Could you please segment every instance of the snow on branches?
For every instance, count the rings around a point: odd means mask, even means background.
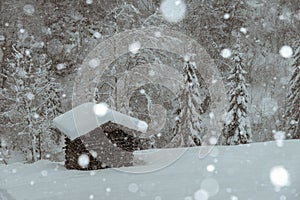
[[[42,158],[42,154],[53,150],[54,148],[50,145],[55,145],[54,138],[56,137],[51,129],[51,123],[52,119],[62,112],[60,100],[61,86],[56,80],[54,76],[50,71],[51,61],[42,64],[33,59],[28,49],[23,48],[17,49],[14,45],[12,48],[12,56],[8,58],[5,64],[5,73],[6,79],[2,89],[0,87],[0,97],[5,101],[4,112],[1,113],[1,118],[5,123],[2,125],[5,131],[17,133],[17,134],[6,133],[9,135],[14,135],[15,141],[21,138],[25,140],[19,144],[23,146],[18,148],[22,149],[25,152],[32,152],[25,156],[31,157],[32,162]]]
[[[244,75],[247,73],[244,69],[243,61],[239,54],[240,53],[235,53],[232,59],[234,62],[234,66],[231,70],[228,79],[228,87],[230,88],[228,94],[229,102],[229,106],[228,106],[223,135],[225,139],[225,144],[229,145],[250,143],[252,135],[250,128],[250,122],[248,118],[248,102],[247,98],[248,98],[247,86],[246,81]]]
[[[292,65],[292,74],[290,78],[289,85],[288,104],[287,113],[286,111],[287,125],[287,129],[288,136],[295,139],[299,139],[300,137],[300,125],[299,121],[300,115],[300,48],[299,48],[296,53],[294,57],[294,61]]]
[[[196,65],[192,62],[186,61],[184,67],[184,80],[185,84],[183,90],[181,90],[177,97],[180,104],[179,109],[175,112],[177,113],[175,129],[174,130],[175,136],[172,140],[169,146],[172,147],[200,146],[201,144],[201,135],[203,131],[201,125],[201,115],[203,112],[202,104],[204,99],[200,94],[200,86],[199,81],[196,75]]]

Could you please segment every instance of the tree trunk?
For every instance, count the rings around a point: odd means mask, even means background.
[[[115,85],[114,90],[114,98],[113,96],[114,100],[114,104],[116,111],[118,111],[117,96],[118,95],[117,84],[118,80],[116,76],[114,78],[114,87]]]
[[[36,146],[36,135],[35,134],[31,134],[32,138],[31,144],[32,142],[31,146],[32,144],[32,161],[35,162],[37,161]]]
[[[38,136],[38,146],[39,156],[39,160],[43,159],[42,158],[42,154],[41,143],[41,133],[39,133]]]

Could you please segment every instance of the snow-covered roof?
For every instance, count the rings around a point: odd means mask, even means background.
[[[68,136],[73,140],[78,137],[84,135],[105,123],[110,121],[114,123],[119,124],[131,129],[145,133],[148,127],[147,123],[138,119],[129,116],[113,110],[103,107],[104,104],[97,104],[89,102],[78,106],[67,112],[57,117],[53,121],[54,125],[62,132]],[[99,110],[99,108],[103,110]]]

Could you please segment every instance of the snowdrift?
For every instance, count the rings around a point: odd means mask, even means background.
[[[48,161],[40,161],[32,165],[16,164],[0,166],[0,199],[31,200],[87,200],[91,199],[100,200],[138,200],[142,199],[151,200],[224,200],[277,200],[289,199],[293,200],[300,199],[300,140],[293,141],[285,141],[280,146],[275,142],[261,143],[239,146],[228,146],[216,147],[203,159],[198,158],[199,150],[209,147],[199,147],[183,149],[167,149],[135,152],[135,158],[137,166],[125,168],[99,170],[95,171],[80,171],[66,170],[62,163],[52,163]]]

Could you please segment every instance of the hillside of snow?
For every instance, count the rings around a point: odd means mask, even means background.
[[[7,200],[93,200],[138,200],[142,199],[149,200],[254,200],[293,200],[300,199],[300,139],[291,141],[283,141],[282,145],[276,142],[256,143],[249,145],[215,147],[204,159],[199,159],[199,151],[209,147],[197,147],[185,149],[169,149],[135,152],[135,161],[138,166],[119,169],[109,169],[93,171],[84,171],[66,170],[62,163],[52,163],[48,161],[40,161],[33,164],[22,164],[0,165],[0,200]]]

